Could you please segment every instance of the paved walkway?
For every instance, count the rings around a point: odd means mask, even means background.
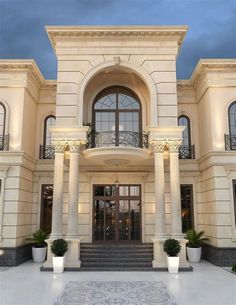
[[[52,305],[56,303],[57,298],[63,291],[70,281],[162,281],[174,298],[178,305],[236,305],[236,275],[225,270],[205,262],[193,265],[195,271],[191,272],[182,272],[177,275],[172,275],[165,272],[66,272],[63,274],[55,275],[51,272],[39,272],[39,265],[31,262],[27,262],[17,267],[5,268],[0,268],[0,305]]]

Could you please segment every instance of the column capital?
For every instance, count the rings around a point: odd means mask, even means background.
[[[154,153],[163,153],[164,151],[164,150],[166,143],[165,141],[152,141],[151,143],[152,149]]]
[[[81,141],[75,141],[77,142],[72,141],[74,142],[69,142],[68,144],[70,149],[70,153],[80,153],[80,149],[82,144]]]
[[[179,153],[179,148],[182,142],[181,140],[177,140],[175,141],[169,141],[168,144],[169,152],[172,153]]]
[[[53,143],[55,149],[55,153],[64,153],[65,147],[65,143],[64,142],[60,142],[58,141]]]

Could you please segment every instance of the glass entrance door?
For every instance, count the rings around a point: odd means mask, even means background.
[[[117,187],[114,185],[94,185],[94,196],[93,219],[93,238],[94,242],[109,242],[141,241],[141,185],[120,185]]]

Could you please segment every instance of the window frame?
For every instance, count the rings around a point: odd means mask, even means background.
[[[4,107],[3,108],[4,113],[3,128],[3,133],[1,134],[0,135],[2,137],[6,136],[5,135],[6,127],[6,107],[3,102],[0,101],[0,106]]]
[[[188,144],[189,142],[188,146],[189,146],[193,145],[190,143],[192,143],[191,134],[191,122],[189,116],[188,116],[184,114],[183,114],[179,116],[178,119],[178,126],[186,126],[188,133]],[[179,120],[182,118],[186,119],[187,123],[187,125],[180,125],[179,122]]]
[[[46,145],[47,139],[47,123],[48,119],[53,118],[54,118],[56,122],[56,116],[52,114],[51,114],[47,116],[46,116],[44,120],[44,125],[43,140],[43,144],[44,148],[47,144]]]
[[[119,122],[120,122],[119,118],[119,114],[122,113],[133,112],[137,112],[138,114],[139,121],[138,126],[138,131],[141,135],[142,131],[142,105],[140,100],[137,95],[137,94],[127,87],[123,86],[111,86],[105,88],[101,91],[98,93],[94,99],[92,106],[92,128],[95,132],[96,130],[96,113],[98,112],[102,113],[103,112],[111,112],[115,113],[115,131],[119,131]],[[119,93],[127,94],[129,96],[133,98],[137,101],[139,105],[139,109],[119,109],[118,106],[118,97]],[[116,108],[114,109],[95,109],[95,106],[98,101],[103,97],[110,94],[115,94],[116,96]]]
[[[229,134],[230,138],[231,136],[235,136],[236,138],[236,133],[234,134],[231,133],[231,124],[230,113],[231,109],[235,104],[236,106],[236,101],[234,101],[231,103],[230,104],[228,108],[228,120]],[[236,121],[235,124],[236,126]]]

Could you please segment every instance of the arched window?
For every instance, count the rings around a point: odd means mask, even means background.
[[[138,98],[134,92],[125,87],[116,86],[107,88],[98,94],[94,101],[93,108],[92,128],[94,131],[93,147],[104,146],[131,146],[140,147],[142,141],[141,136],[142,131],[141,114],[141,104]]]
[[[236,143],[236,139],[233,141],[232,140],[233,137],[236,137],[236,107],[236,101],[234,101],[234,102],[230,104],[228,112],[229,128],[229,133],[231,140],[233,143]],[[233,149],[236,149],[236,144],[234,144],[235,148]]]
[[[51,142],[51,133],[49,127],[54,126],[56,121],[56,119],[54,115],[50,115],[46,117],[44,121],[44,139],[43,144],[44,146],[48,146],[49,144],[49,147],[52,143]]]
[[[5,133],[6,117],[6,109],[3,103],[0,102],[0,137],[4,137]]]
[[[190,121],[189,117],[185,115],[181,115],[180,117],[179,115],[178,121],[178,125],[181,126],[186,126],[185,130],[183,132],[182,137],[183,135],[183,140],[182,145],[187,146],[191,146],[191,132]]]

